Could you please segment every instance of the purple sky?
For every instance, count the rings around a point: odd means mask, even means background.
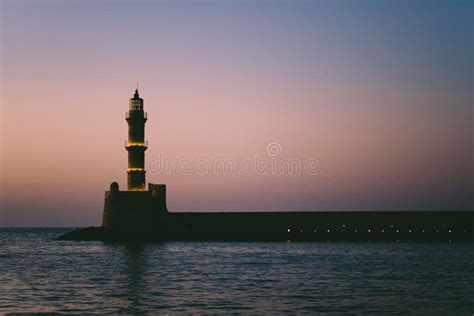
[[[169,211],[425,210],[473,210],[473,201],[473,3],[469,1],[243,1],[45,1],[2,0],[1,4],[1,148],[0,226],[69,226],[100,225],[104,192],[112,181],[118,181],[122,189],[126,188],[127,153],[123,146],[128,133],[124,116],[138,80],[149,119],[146,126],[148,183],[167,183]]]

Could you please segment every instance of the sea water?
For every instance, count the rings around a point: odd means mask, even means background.
[[[372,313],[457,314],[472,315],[474,310],[474,243],[318,243],[254,242],[169,242],[148,244],[60,241],[53,240],[71,229],[45,228],[17,229],[4,227],[0,232],[0,312],[119,313],[194,313],[217,314],[232,313],[257,314]]]

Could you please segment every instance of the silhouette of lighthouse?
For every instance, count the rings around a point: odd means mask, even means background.
[[[138,88],[136,88],[133,98],[129,99],[129,110],[126,114],[126,120],[128,124],[128,139],[125,146],[128,152],[128,191],[119,191],[119,184],[115,181],[110,184],[110,190],[105,192],[104,208],[102,220],[102,226],[106,228],[122,232],[130,232],[133,234],[145,234],[155,230],[160,222],[165,221],[168,215],[166,203],[166,185],[149,183],[146,187],[144,160],[147,147],[144,130],[147,119],[147,114],[143,110],[143,99],[139,97]]]
[[[127,179],[129,191],[140,191],[145,190],[145,170],[144,166],[145,156],[145,152],[147,148],[147,144],[144,139],[145,123],[147,120],[147,114],[143,110],[143,99],[139,97],[138,89],[136,89],[133,97],[129,101],[129,110],[126,114],[126,120],[128,124],[128,140],[125,147],[128,152],[128,175]]]

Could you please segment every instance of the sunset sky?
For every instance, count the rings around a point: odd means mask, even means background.
[[[127,152],[124,148],[127,132],[125,113],[138,81],[148,119],[145,132],[149,147],[146,153],[147,182],[167,184],[169,211],[294,211],[359,210],[473,210],[473,75],[474,1],[356,1],[348,0],[322,1],[258,0],[214,1],[0,0],[1,36],[1,148],[0,226],[71,226],[100,225],[105,191],[113,180],[119,182],[121,189],[126,189]],[[238,168],[258,158],[270,168],[285,159],[304,165],[308,161],[317,162],[311,172],[261,171],[252,164],[241,174],[226,174],[215,170],[204,174],[195,166],[225,160]],[[165,161],[173,161],[169,171],[156,167]],[[183,162],[191,167],[183,171],[175,165]]]

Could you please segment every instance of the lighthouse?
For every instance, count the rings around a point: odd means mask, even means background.
[[[143,99],[139,97],[138,89],[136,89],[133,97],[129,101],[129,110],[126,114],[126,120],[128,124],[128,140],[125,147],[128,152],[128,166],[127,175],[128,191],[141,191],[146,189],[145,172],[144,164],[145,160],[145,152],[147,148],[147,144],[145,141],[145,124],[147,120],[147,114],[143,109],[144,104]]]
[[[133,235],[146,233],[155,230],[159,222],[166,221],[168,212],[166,205],[166,185],[150,183],[146,186],[145,173],[145,152],[147,148],[147,143],[145,140],[145,124],[147,120],[147,114],[144,110],[144,101],[139,95],[138,89],[136,89],[134,95],[129,101],[129,109],[126,113],[126,120],[128,124],[128,139],[124,145],[128,153],[127,191],[120,191],[118,182],[113,181],[110,185],[110,190],[105,192],[104,208],[102,220],[102,226],[106,228],[124,232],[128,232]]]

